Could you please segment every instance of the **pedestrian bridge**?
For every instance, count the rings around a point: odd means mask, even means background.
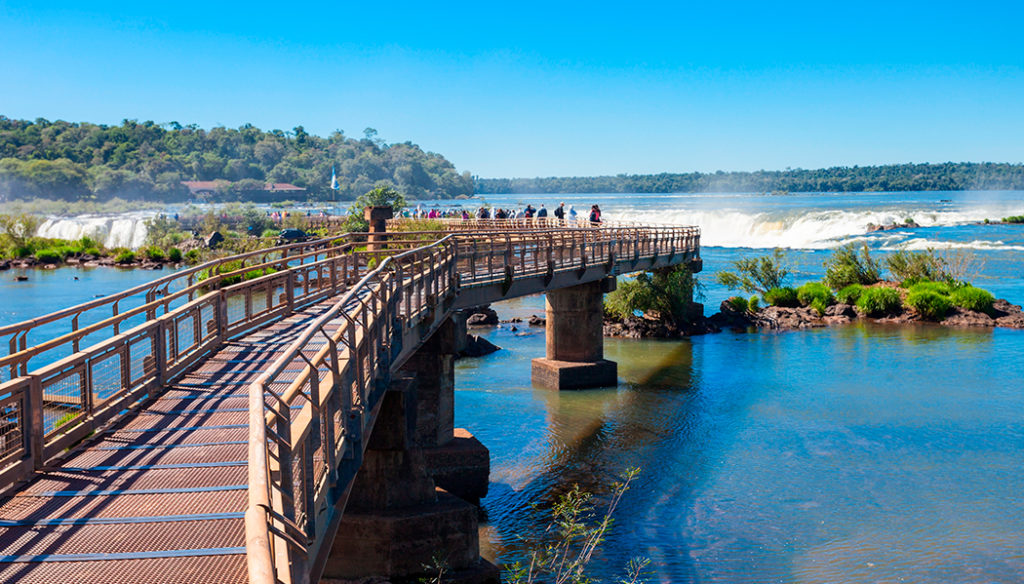
[[[324,574],[347,573],[344,537],[346,509],[390,491],[382,484],[372,496],[353,494],[356,480],[389,482],[388,457],[370,452],[408,452],[411,435],[429,434],[434,446],[452,442],[450,382],[445,398],[424,389],[452,374],[450,348],[437,353],[432,340],[450,332],[453,314],[461,309],[528,294],[593,287],[621,274],[685,263],[699,269],[699,229],[617,224],[567,225],[551,220],[433,222],[432,232],[408,231],[402,221],[389,222],[387,234],[350,234],[245,253],[181,270],[142,286],[0,329],[9,353],[0,359],[0,562],[0,582],[49,583],[146,582],[310,582]],[[419,393],[395,389],[400,378],[414,384],[419,375]],[[549,302],[549,359],[555,326]],[[433,354],[450,360],[431,370]],[[406,454],[403,469],[422,456]]]

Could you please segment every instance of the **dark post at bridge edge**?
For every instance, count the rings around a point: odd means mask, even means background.
[[[603,294],[615,290],[616,282],[614,276],[601,280],[566,288],[551,290],[546,293],[546,357],[532,360],[532,380],[535,385],[550,389],[577,389],[614,386],[617,382],[617,363],[604,359],[603,348]]]

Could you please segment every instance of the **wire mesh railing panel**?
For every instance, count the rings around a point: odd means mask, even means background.
[[[124,355],[124,347],[121,346],[105,354],[91,359],[88,363],[91,395],[91,401],[94,407],[119,394],[127,388],[126,381]]]
[[[0,395],[7,394],[5,398],[0,399],[0,471],[10,462],[19,459],[26,453],[25,445],[26,435],[26,409],[28,383],[22,383],[20,387],[0,387]]]
[[[156,358],[152,332],[148,331],[144,334],[137,336],[128,342],[129,366],[129,383],[134,386],[146,379],[152,378],[156,373]]]
[[[178,353],[179,357],[184,356],[194,351],[198,343],[196,332],[197,324],[197,317],[196,310],[190,310],[185,314],[174,319]]]
[[[85,414],[87,405],[85,397],[86,389],[86,372],[83,364],[78,364],[73,369],[59,372],[51,377],[41,379],[40,383],[42,390],[43,412],[43,428],[44,436],[49,436],[65,425],[76,423],[81,416]]]

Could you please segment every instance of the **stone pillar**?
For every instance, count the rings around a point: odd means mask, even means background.
[[[617,383],[617,363],[603,359],[603,294],[614,289],[615,283],[614,277],[600,281],[549,291],[546,296],[546,357],[534,359],[532,363],[532,378],[535,385],[551,389],[576,389],[613,386]]]
[[[498,568],[479,557],[478,511],[473,505],[435,486],[426,470],[422,451],[414,445],[416,382],[412,377],[397,378],[385,395],[360,468],[356,478],[323,573],[324,581],[384,578],[391,582],[416,582],[431,576],[425,566],[432,566],[436,557],[447,562],[446,582],[499,584]]]
[[[375,251],[385,248],[381,242],[386,241],[386,236],[382,234],[386,233],[386,220],[393,218],[393,208],[389,206],[381,206],[377,207],[367,207],[364,211],[364,216],[369,224],[369,230],[367,251]]]
[[[454,363],[458,348],[460,325],[449,317],[437,330],[408,360],[401,370],[417,379],[416,402],[416,421],[413,442],[423,450],[427,471],[438,486],[451,493],[475,504],[487,493],[489,481],[489,450],[467,430],[454,428]]]

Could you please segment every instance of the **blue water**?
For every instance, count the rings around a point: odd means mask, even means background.
[[[606,340],[606,355],[620,364],[618,388],[575,392],[548,392],[530,386],[530,359],[544,355],[543,329],[504,326],[483,333],[504,350],[487,357],[457,362],[456,421],[488,445],[492,459],[490,494],[482,502],[486,517],[480,533],[484,554],[501,562],[522,558],[524,543],[547,527],[546,505],[575,483],[602,496],[627,468],[639,467],[642,473],[624,499],[611,533],[590,571],[603,582],[616,581],[631,556],[651,558],[649,582],[784,583],[884,582],[1009,583],[1024,579],[1024,331],[954,329],[933,325],[895,327],[858,324],[842,327],[783,333],[724,333],[677,341]],[[780,196],[748,195],[602,195],[485,197],[490,204],[507,207],[564,201],[584,210],[597,201],[608,217],[701,225],[705,308],[710,314],[731,292],[714,283],[713,274],[738,258],[778,245],[786,248],[795,283],[820,277],[831,249],[845,243],[866,243],[878,258],[900,247],[974,254],[973,281],[1014,302],[1024,302],[1024,226],[974,225],[982,219],[1024,214],[1024,193],[900,193]],[[161,274],[98,269],[90,271],[30,272],[30,283],[14,283],[10,272],[0,273],[0,323],[23,319],[141,282]],[[504,318],[543,313],[543,297],[530,297],[494,306]],[[866,224],[901,221],[911,215],[922,228],[867,234]]]

